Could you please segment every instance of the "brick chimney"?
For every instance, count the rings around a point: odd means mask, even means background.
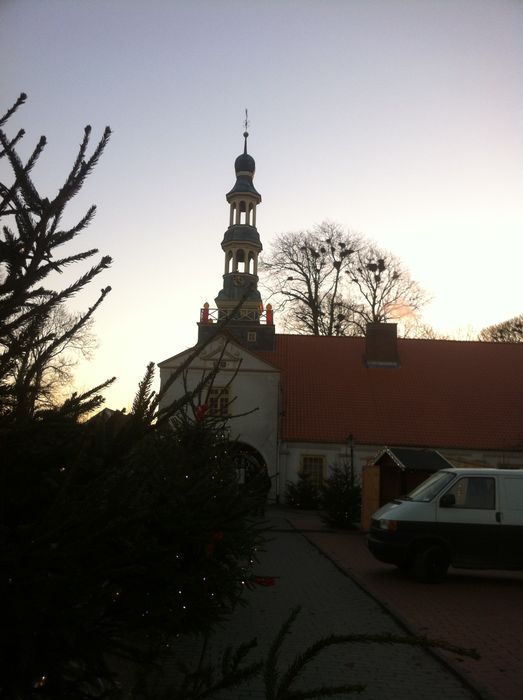
[[[364,362],[367,367],[389,367],[394,368],[400,365],[398,352],[397,337],[397,324],[389,323],[380,323],[374,322],[367,324],[366,331],[366,338]]]

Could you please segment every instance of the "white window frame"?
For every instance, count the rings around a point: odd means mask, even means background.
[[[229,407],[230,403],[230,392],[229,387],[217,387],[215,386],[210,389],[208,397],[209,415],[215,417],[226,417],[230,415]]]
[[[327,476],[327,461],[325,455],[308,453],[300,455],[300,474],[309,475],[310,479],[310,482],[318,488],[322,486]]]

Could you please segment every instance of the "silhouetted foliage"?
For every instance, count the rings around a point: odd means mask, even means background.
[[[339,225],[325,222],[311,230],[281,234],[274,239],[271,250],[260,262],[263,284],[274,301],[284,313],[284,318],[289,330],[294,332],[329,336],[352,335],[364,335],[367,323],[408,320],[412,322],[428,299],[418,283],[414,282],[399,260],[390,253],[382,250],[359,234],[345,233]]]
[[[152,700],[201,700],[218,695],[222,697],[221,692],[245,683],[260,675],[263,680],[263,697],[267,700],[301,700],[339,696],[364,692],[365,686],[360,683],[349,681],[337,686],[327,683],[314,687],[296,688],[307,666],[328,649],[339,646],[349,647],[344,653],[350,658],[350,646],[364,644],[381,644],[402,645],[425,649],[440,649],[476,660],[480,658],[476,650],[459,647],[444,641],[431,640],[425,637],[384,634],[332,634],[318,639],[293,657],[289,664],[284,667],[281,660],[284,644],[291,634],[293,626],[301,610],[300,606],[293,609],[276,634],[265,657],[257,661],[249,661],[248,656],[257,646],[257,639],[253,638],[250,642],[240,644],[236,649],[231,646],[224,651],[220,665],[210,663],[206,657],[208,639],[197,667],[194,671],[184,666],[184,681],[179,687],[168,687],[162,692],[153,694]],[[350,675],[357,676],[357,664],[351,664],[355,669]]]
[[[351,258],[360,244],[359,238],[344,234],[339,226],[328,224],[323,224],[312,231],[282,234],[275,239],[272,245],[271,254],[263,258],[260,265],[264,284],[270,292],[281,299],[280,308],[287,312],[289,326],[292,330],[318,335],[346,335],[352,322],[353,304],[342,295],[346,288],[345,274],[350,269]]]
[[[286,489],[286,503],[292,507],[300,509],[317,509],[320,505],[320,491],[311,480],[309,475],[303,472],[299,472],[297,482],[287,482]]]
[[[397,257],[369,242],[363,242],[355,254],[353,264],[347,272],[351,285],[351,292],[356,300],[354,323],[360,334],[364,334],[367,324],[374,322],[384,323],[392,321],[412,323],[428,300],[426,293],[417,282],[413,281],[409,273]]]
[[[105,255],[89,270],[58,292],[52,282],[66,268],[89,259],[99,252],[95,249],[69,254],[61,254],[62,247],[72,242],[92,221],[97,207],[91,206],[81,220],[70,228],[61,228],[65,208],[81,188],[103,153],[111,133],[108,127],[90,155],[88,155],[91,131],[88,125],[70,171],[56,195],[50,199],[41,195],[31,177],[31,171],[45,148],[46,139],[42,136],[27,161],[23,162],[16,149],[16,144],[24,135],[23,129],[11,140],[0,127],[0,157],[6,158],[12,170],[12,183],[0,182],[0,213],[3,223],[0,245],[0,393],[3,414],[10,413],[13,419],[22,420],[33,417],[43,390],[45,372],[58,352],[85,329],[95,311],[110,291],[110,287],[103,288],[95,301],[87,311],[77,316],[69,323],[58,325],[52,322],[59,309],[88,285],[97,275],[110,266],[111,258]],[[77,396],[69,404],[69,410],[80,414],[98,407],[102,401],[100,393],[96,391],[81,397]],[[23,93],[14,105],[0,120],[1,128],[25,101],[26,97]],[[99,389],[108,385],[110,380]]]
[[[492,342],[507,342],[516,343],[523,342],[523,315],[520,315],[503,322],[489,326],[482,330],[479,334],[479,338],[481,341]]]
[[[322,485],[321,494],[322,509],[324,513],[324,519],[330,524],[341,528],[352,529],[359,523],[361,514],[361,488],[352,471],[346,463],[341,465],[335,465],[331,468],[329,476]]]
[[[193,402],[201,389],[213,382],[213,372],[202,378],[198,387],[160,410],[161,395],[153,392],[154,365],[148,366],[129,415],[104,409],[88,422],[79,419],[102,403],[101,390],[111,382],[42,409],[39,402],[43,385],[39,380],[48,360],[86,325],[110,288],[104,288],[92,307],[64,329],[46,331],[51,315],[111,263],[107,256],[63,290],[55,291],[48,278],[65,267],[94,256],[95,250],[55,258],[58,247],[74,239],[93,217],[94,206],[74,228],[62,231],[59,224],[67,202],[76,194],[103,151],[110,132],[107,128],[92,157],[87,156],[90,130],[88,126],[72,169],[55,199],[40,197],[29,173],[45,144],[43,137],[25,165],[14,148],[22,133],[10,140],[0,129],[1,155],[7,157],[15,175],[11,185],[0,184],[0,213],[5,219],[0,248],[0,497],[0,696],[8,699],[122,697],[115,659],[127,659],[146,676],[160,656],[162,647],[172,635],[205,633],[231,609],[244,589],[245,571],[260,540],[259,524],[249,516],[259,503],[258,495],[242,496],[237,487],[235,460],[222,422],[211,418]],[[165,385],[165,392],[198,354],[199,347]],[[25,100],[23,95],[0,121],[1,127]]]

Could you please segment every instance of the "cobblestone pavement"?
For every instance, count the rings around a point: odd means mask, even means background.
[[[315,512],[301,513],[288,510],[285,517],[312,543],[408,626],[413,632],[424,634],[433,639],[445,639],[459,646],[478,649],[482,659],[478,661],[442,653],[444,658],[461,674],[481,690],[483,695],[501,700],[523,700],[523,572],[465,571],[450,569],[448,578],[444,583],[435,585],[420,584],[403,575],[393,567],[379,562],[367,550],[365,538],[360,532],[329,531]]]
[[[289,523],[283,511],[271,510],[268,515],[273,527],[271,539],[254,570],[257,575],[278,577],[276,586],[256,589],[248,593],[249,606],[238,608],[229,624],[216,636],[213,646],[215,650],[257,637],[259,645],[253,656],[262,657],[292,608],[299,605],[302,609],[291,633],[285,640],[280,664],[286,667],[296,654],[321,637],[331,634],[365,633],[370,634],[406,634],[404,630],[386,610],[338,568]],[[362,684],[366,689],[360,694],[340,694],[338,698],[357,697],[367,700],[471,700],[480,696],[439,660],[423,649],[401,645],[371,643],[347,645],[324,650],[307,668],[296,687],[311,689],[323,684]],[[258,680],[221,696],[220,700],[266,700],[262,682]],[[175,663],[166,666],[163,682],[169,684],[175,677]]]

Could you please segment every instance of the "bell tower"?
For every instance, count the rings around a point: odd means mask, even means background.
[[[229,217],[229,227],[226,231],[221,245],[225,255],[225,262],[223,280],[223,288],[215,299],[221,317],[228,314],[237,304],[240,298],[247,293],[247,298],[242,307],[245,317],[250,317],[260,308],[261,296],[257,289],[257,274],[258,256],[263,247],[256,226],[256,207],[261,201],[261,196],[254,187],[253,180],[255,169],[255,161],[247,152],[248,131],[244,131],[244,152],[235,160],[236,183],[226,196],[230,208]]]
[[[256,225],[257,207],[262,198],[255,188],[253,182],[255,167],[254,158],[247,152],[248,122],[246,117],[245,124],[243,152],[236,159],[234,164],[236,179],[234,186],[225,196],[229,206],[229,225],[224,235],[221,245],[224,255],[223,286],[215,299],[217,309],[210,309],[207,303],[201,311],[199,326],[199,342],[208,336],[217,321],[227,320],[226,329],[240,341],[253,349],[266,350],[273,348],[274,338],[274,329],[271,306],[264,312],[261,296],[258,290],[258,256],[262,249],[262,245]],[[237,308],[242,299],[241,307]]]

